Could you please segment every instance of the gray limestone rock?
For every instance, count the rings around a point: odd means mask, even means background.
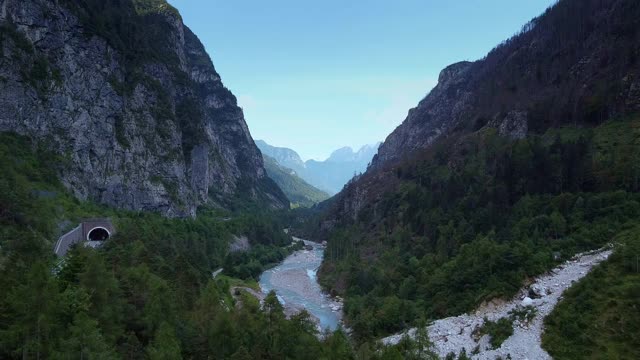
[[[66,2],[51,0],[1,0],[0,5],[1,47],[0,80],[0,131],[16,132],[40,141],[62,156],[65,165],[59,169],[63,184],[81,200],[88,199],[119,208],[155,211],[171,216],[193,216],[198,205],[226,206],[226,202],[242,193],[276,208],[287,207],[287,200],[265,175],[261,156],[251,137],[235,97],[222,83],[201,43],[176,14],[161,14],[168,55],[176,62],[148,58],[134,68],[107,39],[86,30],[74,12],[62,6]]]

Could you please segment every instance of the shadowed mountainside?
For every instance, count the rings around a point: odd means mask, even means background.
[[[353,180],[326,205],[322,214],[306,222],[306,237],[328,240],[327,256],[320,273],[320,281],[329,289],[345,295],[345,317],[358,338],[365,339],[400,330],[420,317],[435,318],[460,314],[491,298],[512,296],[528,278],[549,270],[559,260],[606,244],[617,234],[635,223],[640,209],[640,143],[638,117],[640,106],[640,3],[629,0],[561,0],[528,24],[515,36],[499,45],[480,61],[456,63],[441,71],[438,85],[411,111],[404,122],[383,143],[367,172]]]

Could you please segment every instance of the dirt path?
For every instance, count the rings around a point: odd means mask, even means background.
[[[438,320],[428,327],[429,338],[434,342],[434,349],[442,358],[451,352],[458,354],[465,348],[469,356],[476,347],[480,351],[470,357],[474,359],[494,359],[499,356],[503,358],[510,354],[513,359],[551,359],[547,352],[541,348],[541,337],[543,330],[543,321],[551,312],[561,298],[562,293],[576,281],[583,277],[596,265],[608,258],[612,252],[610,249],[602,249],[597,251],[579,254],[572,259],[557,267],[547,274],[539,277],[528,287],[522,289],[519,294],[510,301],[495,301],[482,306],[473,313]],[[473,330],[482,325],[485,317],[492,321],[509,316],[509,312],[515,308],[524,305],[531,305],[537,309],[536,317],[527,324],[514,321],[514,334],[502,343],[500,348],[493,350],[489,343],[489,337],[485,335],[477,341],[472,337]],[[403,334],[397,334],[383,339],[383,343],[392,344],[397,343]],[[533,299],[529,298],[530,289],[540,297]],[[413,335],[414,328],[408,334]]]

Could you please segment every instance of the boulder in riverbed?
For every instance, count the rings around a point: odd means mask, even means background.
[[[548,294],[547,290],[543,285],[537,284],[533,284],[529,289],[529,297],[532,298],[540,298],[545,296]]]

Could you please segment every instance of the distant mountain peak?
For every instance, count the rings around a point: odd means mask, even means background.
[[[364,172],[372,159],[381,143],[368,144],[363,146],[355,152],[351,146],[346,146],[333,151],[328,159],[324,161],[308,160],[304,163],[298,154],[293,150],[288,148],[272,146],[262,140],[256,140],[255,143],[265,156],[271,157],[280,165],[294,171],[300,177],[310,184],[331,194],[334,194],[341,190],[346,183],[356,174]]]
[[[347,146],[341,148],[334,151],[327,160],[333,162],[357,162],[366,161],[368,163],[376,153],[378,148],[381,144],[381,142],[378,142],[374,144],[366,144],[359,148],[358,151],[354,151],[351,147]]]
[[[275,159],[277,163],[287,168],[295,170],[299,168],[304,168],[305,164],[302,160],[298,153],[291,149],[283,147],[279,147],[273,146],[269,144],[262,140],[255,140],[256,145],[263,154]]]
[[[340,162],[351,161],[352,161],[353,158],[355,154],[352,148],[348,146],[347,146],[340,148],[332,152],[328,159],[326,161]]]
[[[273,158],[267,155],[263,154],[265,168],[269,177],[275,182],[286,195],[290,201],[292,206],[310,207],[319,202],[326,200],[331,195],[316,188],[297,175],[296,171],[285,167],[281,165]]]

